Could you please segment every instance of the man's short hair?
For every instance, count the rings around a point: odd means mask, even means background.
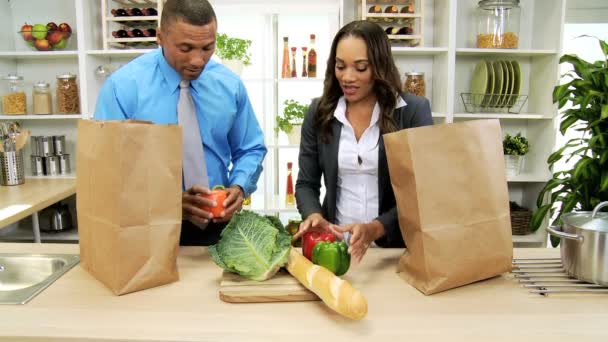
[[[206,25],[216,20],[216,16],[212,6],[207,0],[167,0],[163,7],[161,18],[161,30],[165,30],[176,21],[181,20],[191,25],[195,25],[199,26]]]

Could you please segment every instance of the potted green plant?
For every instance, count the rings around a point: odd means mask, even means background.
[[[529,143],[528,139],[522,136],[521,133],[517,133],[514,137],[507,133],[503,140],[503,151],[505,158],[505,163],[506,167],[507,175],[512,176],[519,174],[524,156],[529,152]]]
[[[249,51],[252,41],[249,40],[231,37],[224,33],[218,33],[216,37],[216,49],[215,53],[222,61],[222,63],[238,75],[241,75],[243,67],[251,64],[251,55]]]
[[[288,140],[290,144],[299,144],[301,131],[301,126],[305,115],[309,106],[302,104],[295,100],[289,99],[284,102],[284,106],[282,115],[276,115],[276,123],[275,132],[282,131],[288,135]]]
[[[570,63],[574,69],[561,77],[568,82],[555,87],[551,96],[560,109],[571,103],[562,113],[559,130],[563,136],[568,129],[574,129],[578,136],[569,140],[566,144],[550,155],[547,160],[550,170],[559,161],[577,160],[571,168],[553,173],[553,175],[540,192],[537,199],[537,209],[530,221],[530,230],[537,231],[548,213],[553,225],[562,225],[562,215],[574,210],[591,211],[598,203],[608,200],[608,86],[608,43],[598,39],[600,47],[604,55],[604,59],[591,63],[573,55],[565,55],[560,58],[560,63]],[[559,245],[559,239],[552,236],[551,241],[553,246]]]

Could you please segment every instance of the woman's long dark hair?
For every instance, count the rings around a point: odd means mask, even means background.
[[[319,103],[315,118],[315,127],[320,130],[322,141],[327,142],[331,135],[331,123],[339,98],[344,94],[335,75],[336,53],[338,42],[348,37],[355,37],[363,39],[367,46],[367,55],[372,69],[374,82],[373,91],[376,95],[380,110],[379,127],[382,134],[395,131],[396,127],[393,118],[393,113],[401,87],[399,73],[392,56],[391,47],[387,35],[379,25],[367,21],[359,20],[350,23],[341,28],[333,40],[325,74],[323,94]]]

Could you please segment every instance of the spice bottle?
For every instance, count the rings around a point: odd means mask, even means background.
[[[57,111],[58,114],[75,114],[80,113],[79,93],[76,81],[76,75],[68,73],[57,76],[57,87],[56,91]]]
[[[405,74],[406,78],[404,85],[403,90],[413,94],[417,96],[422,96],[422,97],[426,96],[426,88],[424,76],[424,73],[420,72],[410,72]]]
[[[303,60],[302,67],[302,77],[308,77],[307,66],[306,58],[307,56],[307,52],[308,48],[306,47],[302,47],[302,62]]]
[[[286,191],[286,195],[285,202],[286,206],[291,206],[295,205],[295,199],[292,174],[292,169],[293,163],[288,161],[287,166],[287,178]]]
[[[317,67],[317,54],[315,48],[315,34],[311,34],[310,37],[310,45],[308,55],[308,77],[311,78],[315,78],[317,74],[316,75]]]
[[[2,94],[2,110],[4,114],[25,114],[27,109],[26,102],[26,95],[23,88],[23,77],[15,74],[10,74],[2,78],[7,82],[8,89],[6,93]]]
[[[283,37],[283,51],[282,66],[281,77],[284,78],[289,78],[291,73],[290,68],[289,56],[288,37]]]
[[[520,20],[520,13],[519,0],[484,0],[479,1],[476,13],[477,19],[477,48],[503,48],[514,49],[518,47]]]
[[[33,114],[52,114],[52,97],[50,88],[50,84],[45,82],[40,81],[34,84],[32,93],[33,105]]]
[[[297,48],[295,47],[291,47],[292,64],[291,73],[291,77],[293,78],[297,78],[296,61],[296,54]]]

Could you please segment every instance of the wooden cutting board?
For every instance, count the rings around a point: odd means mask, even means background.
[[[220,282],[219,295],[220,299],[226,302],[235,303],[285,302],[290,301],[309,301],[320,300],[317,296],[302,285],[291,275],[286,270],[281,270],[272,278],[262,282],[254,281],[246,279],[236,274],[224,271]]]

